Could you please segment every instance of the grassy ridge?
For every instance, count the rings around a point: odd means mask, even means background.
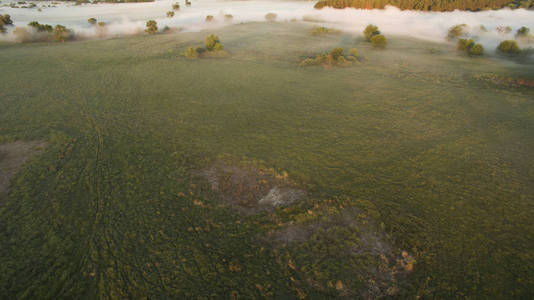
[[[391,39],[391,50],[375,52],[349,35],[310,37],[308,29],[296,24],[249,24],[217,32],[232,58],[189,61],[181,56],[187,46],[203,43],[204,33],[153,36],[62,44],[34,44],[3,47],[0,62],[3,67],[0,83],[0,136],[6,139],[47,139],[51,143],[45,154],[33,161],[14,179],[8,199],[0,211],[0,297],[62,298],[82,295],[88,298],[191,297],[202,298],[238,295],[252,297],[341,296],[333,287],[311,288],[301,276],[317,271],[317,277],[363,287],[366,280],[347,270],[344,261],[329,257],[326,264],[318,264],[317,254],[329,253],[321,242],[278,248],[267,247],[258,237],[310,210],[318,211],[342,205],[330,199],[346,199],[355,206],[359,199],[372,203],[368,213],[379,217],[398,248],[414,253],[417,263],[400,295],[441,298],[466,297],[527,298],[531,295],[534,228],[529,216],[534,212],[532,183],[534,179],[534,114],[532,89],[503,85],[477,79],[486,74],[534,80],[531,66],[511,65],[485,58],[474,60],[455,54],[452,48],[428,52],[425,42]],[[291,209],[245,218],[221,206],[211,189],[190,175],[221,155],[236,160],[252,160],[284,172],[315,196]],[[368,61],[360,66],[345,69],[297,68],[299,58],[339,46],[357,49]],[[378,263],[366,255],[348,263],[352,270]],[[357,242],[357,234],[339,232],[346,240]],[[290,257],[300,272],[288,266]],[[229,270],[238,261],[241,268]]]

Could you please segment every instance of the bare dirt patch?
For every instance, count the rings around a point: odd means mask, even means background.
[[[195,173],[209,182],[211,189],[219,193],[224,203],[228,204],[242,214],[246,215],[250,215],[265,211],[273,210],[276,207],[282,207],[290,205],[296,202],[307,198],[307,193],[289,180],[286,173],[278,174],[273,171],[263,170],[253,167],[239,167],[226,164],[222,162],[218,161],[206,169]]]
[[[41,141],[15,141],[17,142],[4,143],[0,144],[0,205],[7,194],[10,180],[20,169],[29,158],[42,152],[46,144]]]

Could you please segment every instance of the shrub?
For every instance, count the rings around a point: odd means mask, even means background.
[[[220,44],[220,40],[219,40],[218,36],[211,34],[207,36],[205,42],[206,49],[209,51],[214,51],[217,44]]]
[[[93,18],[89,18],[88,21],[89,24],[94,25],[97,23],[97,19]]]
[[[484,49],[482,45],[480,44],[474,44],[469,50],[469,55],[474,56],[479,56],[483,55],[484,51]]]
[[[214,20],[214,16],[210,15],[207,15],[205,19],[206,22],[212,22]]]
[[[145,31],[149,34],[153,34],[157,33],[158,29],[157,24],[157,22],[153,20],[148,20],[146,24],[146,28]]]
[[[386,48],[387,44],[387,40],[385,36],[382,34],[377,34],[379,35],[374,35],[371,39],[371,45],[375,48],[383,49]]]
[[[224,17],[225,21],[229,21],[228,22],[233,20],[233,15],[229,14],[225,14]]]
[[[518,29],[515,35],[515,38],[525,38],[529,36],[530,29],[528,27],[522,26],[522,27]]]
[[[270,22],[274,22],[276,20],[277,16],[277,14],[270,12],[265,15],[265,19]]]
[[[368,25],[364,30],[363,32],[365,40],[367,41],[371,41],[371,38],[376,35],[379,35],[380,33],[380,32],[377,26],[373,25]]]
[[[516,41],[512,40],[504,40],[506,41],[502,41],[497,48],[497,51],[502,54],[511,54],[509,55],[519,54],[521,51]]]
[[[460,25],[456,25],[450,28],[447,35],[447,40],[452,41],[461,37],[465,35],[465,31],[467,27],[467,25],[465,24],[458,24]]]
[[[166,14],[167,17],[171,18],[175,16],[175,15],[174,11],[168,11]]]
[[[172,5],[172,9],[175,10],[179,10],[180,8],[180,7],[179,3],[176,3]]]
[[[53,32],[53,36],[55,41],[61,41],[63,42],[72,39],[74,36],[72,30],[69,29],[62,25],[56,25],[54,28]]]
[[[186,58],[193,59],[199,58],[198,57],[199,52],[198,54],[197,48],[191,47],[190,47],[186,49],[185,54]]]

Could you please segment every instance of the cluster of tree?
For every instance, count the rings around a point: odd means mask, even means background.
[[[50,41],[60,41],[62,42],[72,40],[75,38],[74,31],[62,25],[57,25],[53,27],[47,24],[41,24],[36,21],[33,21],[28,24],[29,29],[22,27],[17,27],[13,32],[16,40],[20,42],[27,42]]]
[[[187,48],[185,52],[185,57],[192,59],[195,59],[204,56],[220,57],[225,56],[228,54],[224,49],[224,46],[222,45],[218,36],[211,34],[206,37],[205,42],[205,48],[201,48],[191,47]]]
[[[312,35],[316,35],[333,34],[338,34],[341,32],[338,30],[329,28],[321,26],[319,27],[314,27],[312,30]]]
[[[465,52],[469,55],[474,56],[480,56],[484,54],[484,49],[482,45],[480,44],[474,43],[476,42],[472,39],[459,39],[457,45],[457,50]]]
[[[495,9],[500,9],[505,7],[509,7],[513,9],[518,8],[534,9],[534,1],[530,0],[321,0],[314,5],[315,9],[320,9],[324,7],[331,7],[340,9],[349,7],[361,9],[382,9],[389,5],[395,6],[403,10],[438,11],[449,11],[458,10],[477,11]]]
[[[5,25],[6,26],[13,26],[13,22],[11,19],[10,15],[6,14],[4,15],[0,15],[0,33],[5,33],[6,31]]]
[[[353,63],[359,63],[359,59],[357,49],[353,48],[349,49],[349,55],[345,56],[343,48],[334,48],[328,53],[324,53],[311,57],[307,58],[300,62],[299,66],[303,67],[307,66],[320,65],[326,67],[331,67],[335,66],[340,67],[345,67],[353,65]]]
[[[387,40],[386,38],[381,32],[377,26],[371,24],[366,27],[363,32],[364,37],[366,41],[370,42],[373,47],[375,48],[382,49],[386,48],[387,44]]]

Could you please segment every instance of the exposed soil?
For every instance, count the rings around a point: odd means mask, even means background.
[[[267,171],[257,169],[253,167],[238,167],[225,164],[221,162],[216,162],[207,169],[199,171],[196,174],[208,181],[212,190],[217,191],[220,195],[223,202],[230,205],[239,212],[244,215],[250,215],[265,211],[273,210],[276,207],[282,207],[290,205],[296,202],[307,198],[307,193],[296,185],[287,179],[287,174],[282,175]]]
[[[18,172],[27,160],[33,156],[41,153],[46,144],[41,141],[18,141],[14,142],[0,144],[0,205],[6,197],[11,178]]]

